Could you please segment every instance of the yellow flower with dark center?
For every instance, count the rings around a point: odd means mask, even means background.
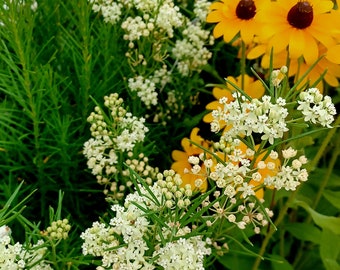
[[[203,181],[202,185],[200,187],[200,192],[205,192],[208,185],[205,172],[206,170],[204,164],[200,164],[201,168],[201,174],[195,174],[191,173],[192,166],[187,159],[191,156],[198,156],[204,152],[203,148],[208,149],[210,145],[210,143],[198,135],[199,128],[195,127],[191,132],[190,136],[190,140],[187,137],[182,139],[181,144],[184,151],[176,150],[172,151],[172,157],[174,161],[171,167],[176,173],[180,174],[183,181],[182,185],[190,184],[193,190],[198,188],[195,185],[195,181],[199,179]],[[191,140],[202,147],[201,148],[193,144],[190,141]]]
[[[265,89],[262,83],[254,78],[244,74],[244,85],[242,89],[242,77],[241,75],[235,78],[231,76],[227,77],[227,80],[236,85],[241,89],[252,98],[259,98],[263,96]],[[217,87],[213,88],[212,93],[216,100],[211,102],[205,106],[207,110],[216,110],[220,107],[223,111],[223,105],[219,103],[219,99],[223,97],[227,97],[229,103],[235,100],[232,96],[232,92],[238,91],[228,82],[225,89],[222,89]],[[212,111],[203,117],[203,121],[207,123],[213,122]],[[223,123],[220,123],[222,129],[224,127]]]
[[[328,49],[336,44],[336,37],[339,32],[340,26],[337,22],[339,13],[332,11],[334,5],[332,1],[328,0],[309,0],[305,1],[295,0],[277,0],[262,6],[257,15],[257,20],[264,25],[261,29],[260,40],[268,40],[267,46],[261,45],[261,48],[254,49],[259,56],[262,52],[265,47],[269,55],[272,47],[274,54],[282,52],[288,48],[290,58],[296,59],[302,56],[307,65],[313,64],[320,56],[318,46],[320,42]]]
[[[221,0],[221,2],[216,2],[212,4],[210,8],[212,11],[208,14],[207,18],[207,22],[212,23],[217,23],[213,31],[214,38],[218,38],[222,36],[225,42],[227,43],[231,42],[239,33],[240,38],[247,44],[252,43],[254,36],[258,31],[261,26],[260,24],[256,19],[256,15],[258,11],[258,7],[263,0]]]

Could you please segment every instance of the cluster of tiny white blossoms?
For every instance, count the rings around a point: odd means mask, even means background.
[[[44,270],[51,270],[53,269],[44,259],[47,249],[44,245],[44,240],[38,240],[36,244],[32,245],[24,245],[18,242],[11,244],[10,229],[8,226],[5,225],[0,227],[0,269],[21,269]]]
[[[254,186],[249,184],[248,185],[249,179],[254,178],[255,174],[255,169],[252,168],[251,163],[255,152],[249,148],[244,152],[239,147],[240,143],[240,139],[230,139],[227,145],[215,142],[214,147],[217,152],[215,152],[216,156],[223,153],[223,160],[218,160],[213,156],[202,153],[198,156],[190,156],[187,161],[193,166],[184,172],[200,176],[195,182],[195,186],[198,188],[202,185],[203,179],[208,178],[216,184],[216,187],[223,190],[223,194],[229,198],[233,198],[238,193],[244,198],[255,195]]]
[[[165,210],[173,207],[175,200],[179,206],[184,207],[190,203],[184,201],[191,196],[190,188],[180,188],[180,177],[172,171],[166,171],[158,176],[158,181],[146,189],[143,185],[139,184],[135,192],[127,195],[123,207],[117,204],[112,206],[112,210],[116,216],[110,219],[109,224],[94,222],[91,228],[85,229],[87,230],[80,235],[84,242],[82,246],[83,254],[101,257],[102,267],[106,269],[154,269],[160,266],[165,267],[165,269],[182,269],[190,260],[190,266],[186,265],[187,269],[203,269],[203,260],[205,255],[209,255],[211,251],[206,242],[202,240],[202,236],[185,236],[191,232],[189,227],[182,228],[172,225],[173,215],[170,211]],[[165,228],[150,217],[150,213],[157,213],[157,216],[162,215],[162,219],[169,228]],[[165,211],[161,215],[159,211]],[[164,244],[164,239],[168,240]],[[179,201],[183,200],[183,204]],[[158,235],[162,232],[162,236]]]
[[[117,166],[118,162],[125,162],[125,159],[130,159],[134,156],[130,154],[136,145],[143,142],[148,129],[145,125],[145,119],[134,116],[129,112],[125,110],[123,103],[123,99],[116,93],[104,97],[104,105],[108,111],[108,115],[101,107],[97,106],[87,119],[91,125],[90,129],[92,137],[84,143],[83,153],[87,159],[87,166],[97,178],[98,183],[105,185],[109,185],[112,178],[120,172],[120,170]],[[147,164],[143,164],[144,168]],[[151,171],[148,166],[148,171]]]
[[[184,76],[188,76],[190,73],[190,71],[196,70],[200,71],[201,68],[207,64],[212,55],[212,53],[204,46],[206,42],[210,38],[210,44],[213,44],[214,40],[213,40],[212,36],[209,36],[209,32],[201,28],[201,26],[193,22],[188,22],[185,30],[183,30],[183,40],[176,40],[175,46],[172,50],[172,55],[177,61],[177,68],[180,73]]]
[[[147,78],[144,78],[144,77],[140,75],[136,77],[128,79],[128,86],[131,91],[136,92],[138,96],[141,100],[145,104],[148,109],[149,107],[150,109],[151,105],[156,105],[159,103],[158,102],[157,98],[158,94],[156,90],[156,86],[154,82]]]
[[[336,115],[336,110],[334,105],[330,96],[323,96],[317,88],[310,88],[300,93],[300,99],[298,102],[299,105],[296,110],[300,110],[304,116],[304,121],[309,122],[309,121],[315,124],[320,124],[326,127],[331,128],[331,124],[334,120],[334,115]]]
[[[286,103],[285,99],[278,97],[275,103],[271,101],[271,96],[263,96],[260,100],[255,98],[250,101],[247,100],[245,96],[241,96],[238,92],[232,93],[236,101],[229,102],[225,96],[218,101],[225,107],[213,111],[212,115],[214,119],[211,124],[211,128],[212,132],[219,132],[221,121],[231,128],[221,136],[221,140],[225,140],[229,137],[245,136],[249,136],[253,133],[263,134],[261,137],[262,140],[268,140],[270,144],[274,144],[274,139],[281,138],[288,129],[285,120],[288,114],[288,110],[284,107]]]
[[[307,159],[303,154],[297,158],[295,158],[297,154],[297,150],[290,147],[288,149],[282,150],[282,156],[284,160],[280,167],[275,175],[271,176],[266,176],[264,179],[264,184],[269,187],[273,187],[278,190],[283,189],[290,190],[294,191],[301,183],[308,180],[308,171],[302,166],[307,163]],[[260,168],[264,168],[269,165],[264,163],[259,163],[258,166]],[[274,150],[270,155],[278,157],[278,155]]]
[[[261,228],[268,225],[270,217],[274,214],[269,209],[259,205],[264,203],[264,199],[253,199],[256,195],[256,190],[263,187],[263,178],[268,175],[259,172],[257,167],[255,166],[256,162],[252,162],[256,153],[254,150],[241,148],[239,139],[230,139],[228,144],[214,143],[214,149],[216,150],[215,155],[202,153],[198,156],[189,156],[188,161],[192,167],[186,172],[199,176],[195,182],[196,187],[200,187],[204,179],[208,179],[216,185],[216,191],[213,193],[214,201],[210,201],[211,198],[207,197],[202,203],[203,208],[211,205],[209,208],[212,214],[205,217],[207,226],[211,228],[217,220],[222,219],[234,224],[240,229],[245,229],[251,226],[256,234],[261,233]],[[259,161],[262,163],[269,164],[269,168],[275,169],[276,164],[270,158],[270,162]]]
[[[196,0],[194,4],[194,6],[193,11],[196,16],[196,18],[203,22],[207,21],[206,20],[207,15],[209,10],[210,5],[211,7],[211,2],[207,0]]]
[[[194,1],[194,7],[193,14],[184,14],[179,6],[183,3],[176,4],[173,0],[156,1],[150,0],[135,0],[131,1],[121,0],[116,1],[108,0],[89,0],[92,6],[93,12],[100,12],[104,18],[104,21],[119,27],[117,33],[122,35],[122,40],[127,41],[125,54],[127,62],[127,66],[131,66],[131,75],[128,75],[128,87],[130,91],[138,96],[148,109],[159,104],[160,101],[158,95],[166,93],[175,89],[171,84],[165,88],[166,84],[183,76],[188,76],[195,72],[200,72],[208,62],[212,55],[206,47],[207,44],[211,45],[214,41],[213,37],[208,30],[204,30],[205,18],[209,10],[209,6],[210,2],[206,0]],[[169,111],[163,111],[154,119],[158,121],[160,117],[165,118],[167,114],[174,114],[170,107]],[[157,76],[159,70],[167,72],[162,76]],[[174,70],[180,75],[173,76]],[[125,13],[123,17],[122,14],[123,9]],[[145,46],[146,42],[150,46]],[[150,76],[154,72],[154,76]]]
[[[195,236],[188,238],[179,238],[178,240],[166,243],[166,245],[155,252],[155,255],[159,256],[157,260],[157,264],[163,267],[163,269],[175,270],[180,269],[184,269],[201,270],[205,269],[203,263],[205,255],[211,255],[211,248],[206,247],[206,242],[202,240],[202,236]]]
[[[114,169],[110,168],[110,165],[117,163],[117,156],[116,151],[123,152],[131,151],[135,147],[136,143],[143,142],[146,132],[148,132],[148,128],[144,125],[146,119],[142,118],[138,118],[125,110],[123,106],[123,99],[119,97],[117,93],[114,93],[109,96],[104,96],[104,106],[109,109],[110,122],[108,124],[103,111],[100,107],[96,106],[95,111],[91,113],[87,120],[91,125],[90,129],[92,138],[84,144],[84,154],[88,159],[88,167],[92,170],[92,174],[97,175],[106,169],[106,174],[110,174]]]
[[[167,66],[162,64],[162,67],[154,71],[154,73],[146,78],[140,75],[133,78],[128,78],[128,87],[132,92],[136,92],[138,96],[147,108],[151,108],[151,105],[158,105],[158,94],[157,89],[161,91],[167,83],[171,82],[172,77],[171,76],[171,71],[167,70]],[[139,55],[139,62],[145,58],[141,55]],[[128,53],[125,55],[130,56],[130,54]]]

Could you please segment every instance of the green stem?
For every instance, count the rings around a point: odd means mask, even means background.
[[[57,255],[55,242],[54,244],[52,240],[50,240],[51,252],[51,259],[53,266],[54,264],[54,269],[58,270],[59,269],[57,261]]]
[[[323,141],[317,153],[314,157],[310,165],[312,169],[316,167],[319,161],[323,155],[325,150],[336,131],[338,126],[340,125],[340,116],[338,116],[334,124],[333,125],[334,127],[328,131],[326,138]]]
[[[325,175],[324,176],[323,180],[318,189],[318,192],[314,200],[312,207],[315,210],[322,196],[323,192],[327,185],[336,162],[340,152],[339,144],[338,143],[336,147],[333,151],[332,157],[331,158],[329,162],[327,167],[327,171]],[[309,215],[308,221],[312,220],[311,219],[311,216]]]
[[[256,270],[258,269],[261,262],[261,258],[263,258],[263,256],[266,250],[267,245],[268,245],[271,238],[276,230],[273,226],[271,226],[262,243],[259,253],[258,252],[259,257],[257,257],[253,265],[252,270]],[[280,211],[279,215],[275,221],[274,223],[275,227],[279,227],[277,226],[281,223],[285,216],[287,211],[295,197],[297,193],[297,190],[295,190],[290,196],[286,202],[283,207]]]
[[[241,53],[240,66],[241,82],[241,88],[244,92],[244,80],[246,73],[246,47],[244,42],[242,40],[241,45]]]

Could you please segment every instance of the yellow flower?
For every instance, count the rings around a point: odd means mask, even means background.
[[[258,11],[258,7],[263,0],[221,0],[221,2],[216,2],[212,4],[210,8],[212,11],[208,14],[207,18],[207,22],[212,23],[217,23],[213,31],[214,38],[218,38],[222,36],[225,42],[227,43],[231,42],[239,33],[241,39],[247,44],[252,42],[254,36],[258,31],[261,27],[260,23],[256,19],[256,15]]]
[[[197,189],[194,182],[198,179],[201,179],[203,182],[200,188],[200,192],[205,192],[208,185],[205,172],[206,170],[204,164],[200,164],[201,166],[201,170],[202,174],[194,174],[190,172],[192,168],[192,164],[189,163],[188,158],[191,156],[198,156],[202,153],[204,153],[203,149],[191,143],[188,138],[183,138],[181,142],[182,147],[184,151],[176,150],[172,151],[172,157],[174,161],[171,167],[174,171],[181,175],[183,181],[182,185],[191,184],[192,190]],[[204,140],[199,134],[198,136],[199,128],[195,127],[191,132],[190,136],[190,140],[198,144],[204,148],[207,149],[210,145],[208,141]]]
[[[223,111],[223,105],[219,104],[219,99],[223,97],[227,97],[229,103],[235,100],[232,96],[233,92],[237,91],[232,85],[227,83],[225,90],[220,88],[215,87],[212,92],[216,100],[209,103],[206,107],[207,110],[216,110],[220,107]],[[254,78],[244,74],[244,87],[243,91],[251,97],[254,98],[259,98],[265,93],[265,89],[263,85],[260,80],[255,80]],[[241,75],[236,78],[231,76],[227,77],[227,80],[238,86],[238,87],[242,89],[241,83],[242,77]],[[203,117],[203,121],[207,123],[213,122],[212,111]],[[222,129],[224,127],[223,123],[220,123]]]
[[[269,3],[261,8],[257,15],[257,19],[264,24],[260,36],[260,40],[268,40],[267,46],[262,45],[254,49],[256,53],[252,52],[252,59],[256,54],[259,55],[266,49],[269,55],[272,47],[275,54],[284,51],[288,46],[289,57],[295,59],[303,56],[305,62],[309,65],[313,64],[320,56],[318,48],[320,42],[328,49],[336,44],[336,36],[338,35],[340,27],[338,20],[339,12],[332,11],[334,5],[332,1],[328,0],[309,0],[305,1],[295,0],[278,0]]]

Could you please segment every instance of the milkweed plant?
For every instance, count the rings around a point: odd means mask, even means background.
[[[337,1],[321,0],[224,0],[216,1],[92,0],[62,1],[4,0],[0,9],[0,171],[2,177],[0,203],[0,269],[254,269],[340,269],[339,160],[340,148],[338,115],[340,66],[340,16]]]

